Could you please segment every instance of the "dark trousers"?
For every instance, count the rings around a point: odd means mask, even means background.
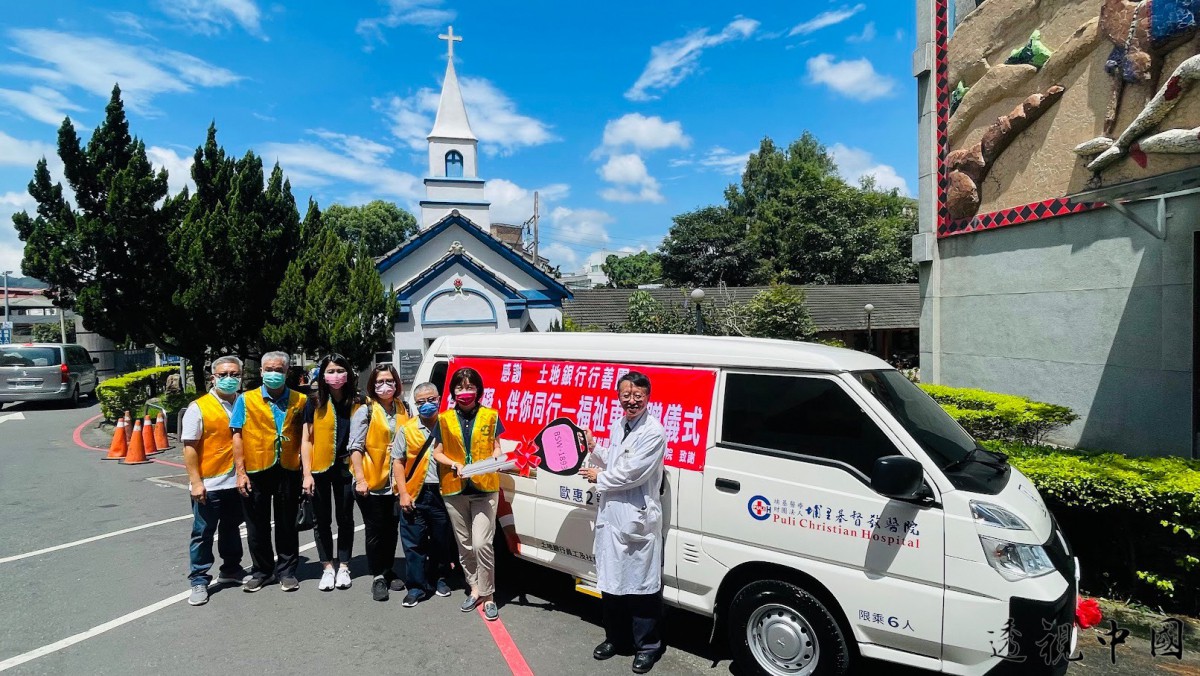
[[[278,464],[269,469],[249,475],[251,484],[250,495],[242,499],[247,528],[247,542],[256,577],[294,577],[297,569],[299,544],[296,523],[300,492],[301,475],[299,471],[286,470]],[[274,512],[274,553],[271,545],[272,527],[272,508]]]
[[[414,509],[407,513],[402,512],[400,518],[400,534],[406,565],[406,585],[408,589],[432,592],[433,586],[430,581],[450,576],[449,564],[453,559],[452,549],[453,543],[451,527],[444,502],[438,484],[425,484],[414,503]]]
[[[201,584],[208,585],[213,579],[208,573],[214,562],[213,549],[214,534],[218,534],[217,547],[222,560],[220,572],[224,575],[241,577],[243,550],[239,528],[243,518],[242,503],[238,491],[234,488],[207,492],[205,505],[191,500],[194,519],[190,542],[189,554],[190,562],[189,580],[191,585]]]
[[[395,561],[397,542],[397,498],[392,495],[356,495],[355,499],[359,506],[365,526],[365,547],[369,571],[372,576],[386,575],[392,571]],[[340,535],[343,531],[339,525],[339,545],[341,541]]]
[[[661,587],[657,593],[636,595],[619,595],[602,593],[602,604],[603,620],[607,641],[621,648],[633,647],[637,653],[655,653],[663,650],[660,629],[663,612],[663,600]]]
[[[321,562],[330,562],[336,559],[341,564],[348,565],[352,556],[355,524],[353,510],[354,501],[353,478],[347,466],[339,460],[326,471],[313,474],[314,484],[313,506],[314,510],[314,535],[318,557]],[[333,554],[331,523],[335,518],[337,526],[337,545],[336,558]],[[333,508],[331,513],[331,500]]]

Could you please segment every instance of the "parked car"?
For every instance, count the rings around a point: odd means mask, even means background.
[[[82,396],[93,396],[98,384],[98,377],[95,365],[98,361],[84,347],[74,344],[46,343],[0,344],[0,405],[24,401],[60,400],[75,405]]]

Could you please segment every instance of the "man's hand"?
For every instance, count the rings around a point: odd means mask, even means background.
[[[200,505],[205,505],[207,500],[207,491],[202,481],[198,483],[190,483],[190,488],[191,498]]]
[[[302,493],[310,496],[314,494],[315,486],[315,480],[311,473],[305,473],[302,482]]]
[[[359,495],[363,496],[367,495],[369,491],[369,487],[365,479],[357,479],[355,482],[355,492]]]
[[[411,511],[414,507],[412,499],[408,492],[402,487],[398,494],[400,508],[405,512]]]
[[[245,472],[237,472],[236,485],[237,489],[242,496],[247,497],[250,495],[251,487],[251,483],[248,476]]]
[[[579,474],[587,479],[589,483],[596,483],[601,470],[600,468],[594,467],[587,467],[580,470]]]
[[[589,451],[594,451],[596,445],[596,441],[591,431],[589,430],[584,430],[586,439],[587,446]]]

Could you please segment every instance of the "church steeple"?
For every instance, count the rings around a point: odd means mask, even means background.
[[[477,155],[478,141],[471,128],[454,65],[454,43],[462,40],[461,36],[454,35],[452,25],[445,34],[438,36],[448,43],[448,61],[434,125],[428,137],[429,147],[429,171],[425,181],[427,198],[420,203],[422,210],[421,228],[431,227],[454,208],[486,231],[490,225],[489,204],[484,197],[484,181],[478,178]]]

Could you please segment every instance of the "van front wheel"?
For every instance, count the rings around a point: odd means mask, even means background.
[[[730,639],[735,658],[750,673],[772,676],[818,676],[849,673],[851,655],[849,646],[836,620],[819,600],[798,586],[780,581],[766,580],[749,583],[735,595],[730,607]]]

